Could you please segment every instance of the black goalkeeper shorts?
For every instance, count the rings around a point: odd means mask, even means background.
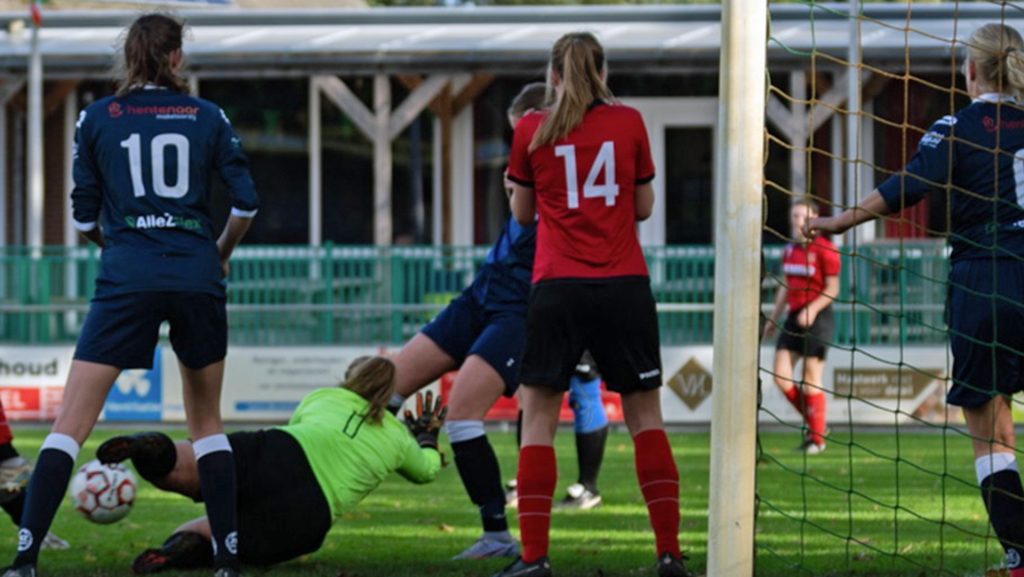
[[[322,545],[333,522],[329,505],[300,445],[292,436],[281,430],[271,429],[258,431],[233,433],[229,435],[234,457],[238,485],[239,545],[239,558],[244,564],[267,565],[283,562],[317,551]]]

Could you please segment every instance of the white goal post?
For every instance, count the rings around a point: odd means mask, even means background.
[[[707,575],[718,577],[752,577],[754,568],[755,470],[760,289],[767,31],[767,0],[725,0],[722,5],[722,46],[720,62],[719,112],[715,175],[715,249],[714,372],[716,384],[713,394]]]

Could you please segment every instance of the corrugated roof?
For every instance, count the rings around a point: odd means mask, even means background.
[[[501,72],[534,71],[545,63],[552,42],[567,30],[589,30],[598,34],[608,49],[609,58],[617,68],[661,72],[689,68],[716,69],[720,45],[720,7],[715,5],[675,6],[488,7],[319,10],[199,10],[182,12],[192,27],[186,50],[193,69],[201,74],[287,74],[311,71],[360,73],[385,69],[397,72],[488,70]],[[1005,17],[1008,23],[1024,30],[1024,9],[1011,5],[1003,11],[993,4],[915,5],[909,15],[905,4],[867,6],[863,21],[864,58],[903,62],[906,47],[915,61],[938,63],[948,59],[954,36],[964,37],[981,24]],[[105,73],[110,67],[118,36],[138,11],[62,11],[46,13],[41,45],[49,74]],[[799,61],[813,48],[840,55],[845,54],[849,27],[844,5],[785,5],[772,5],[770,60],[779,63]],[[29,49],[28,32],[20,35],[0,31],[0,68],[17,74],[24,70]],[[23,13],[0,14],[0,27],[24,18]]]

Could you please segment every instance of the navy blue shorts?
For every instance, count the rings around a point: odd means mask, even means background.
[[[947,403],[968,408],[980,407],[998,394],[1011,395],[1024,389],[1024,356],[1024,333],[1021,329],[1024,324],[1024,263],[1005,259],[1001,260],[966,260],[953,263],[949,278],[950,282],[947,313],[953,359],[953,384],[947,395]]]
[[[471,355],[479,356],[499,373],[505,384],[505,396],[512,397],[518,386],[518,371],[526,334],[526,310],[487,310],[476,302],[467,290],[454,300],[434,319],[422,329],[422,333],[428,337],[460,365]]]
[[[198,292],[136,292],[97,297],[92,302],[76,346],[75,359],[108,365],[123,369],[151,369],[160,326],[166,320],[170,325],[170,342],[180,362],[189,369],[200,369],[225,358],[227,349],[226,298]]]

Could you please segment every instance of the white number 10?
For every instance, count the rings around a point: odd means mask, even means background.
[[[157,196],[176,199],[184,197],[189,192],[189,141],[184,135],[175,133],[165,133],[154,136],[150,144],[153,191]],[[139,133],[134,133],[119,144],[128,150],[130,170],[134,197],[145,197],[146,191],[142,176],[142,162],[141,139]],[[169,185],[166,180],[164,154],[167,146],[173,147],[177,154],[177,174],[173,185]]]
[[[602,144],[583,186],[583,198],[605,198],[605,206],[615,206],[616,198],[620,192],[616,179],[614,141],[607,141]],[[580,200],[577,173],[576,150],[575,145],[561,145],[555,147],[555,155],[564,159],[566,175],[567,202],[570,209],[578,209]],[[603,171],[604,177],[604,184],[597,184],[597,180]]]

